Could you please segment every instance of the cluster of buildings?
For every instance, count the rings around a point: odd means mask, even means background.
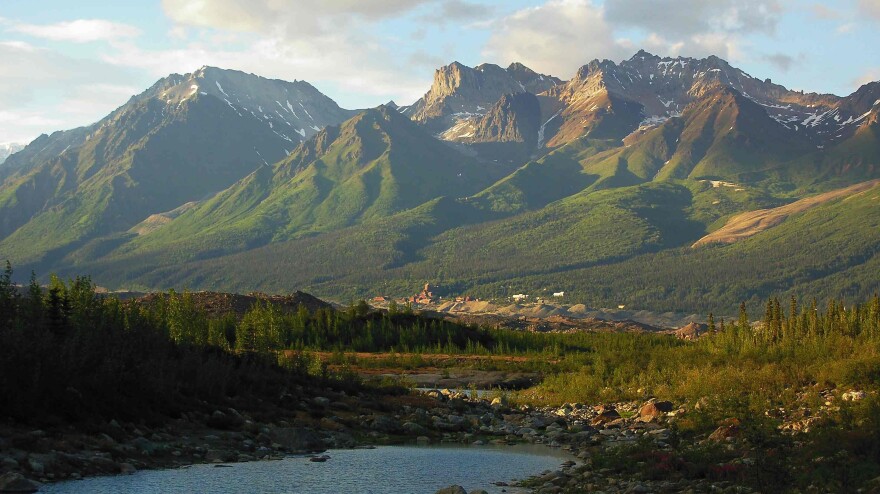
[[[525,302],[529,300],[529,295],[520,293],[521,294],[516,294],[511,297],[514,302]],[[565,296],[564,290],[559,292],[553,292],[552,294],[553,298],[561,298]],[[539,303],[543,303],[545,299],[540,298],[536,300]]]
[[[399,303],[426,304],[437,303],[444,298],[438,295],[434,292],[435,288],[430,285],[430,283],[426,283],[421,292],[395,301]],[[458,296],[453,299],[456,302],[474,302],[480,299],[467,295]],[[387,303],[391,301],[391,297],[383,296],[377,296],[372,299],[373,303]]]
[[[407,304],[405,303],[426,305],[439,302],[444,298],[435,293],[436,287],[432,287],[431,283],[425,283],[423,289],[418,293],[414,295],[395,300],[398,303]],[[458,303],[465,302],[475,302],[480,301],[480,299],[466,295],[457,296],[450,300]],[[531,295],[520,293],[515,294],[510,297],[514,302],[528,302]],[[385,296],[377,296],[372,299],[372,302],[382,304],[391,302],[393,298]],[[556,292],[552,292],[552,298],[557,299],[565,297],[565,291],[560,291]],[[535,300],[540,303],[544,302],[545,298],[540,298]]]

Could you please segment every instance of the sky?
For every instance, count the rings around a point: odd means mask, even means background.
[[[435,69],[456,60],[470,66],[488,62],[506,66],[515,60],[543,73],[567,79],[581,66],[596,58],[621,62],[642,48],[659,56],[719,56],[756,77],[767,78],[793,89],[847,95],[866,82],[880,79],[880,0],[501,0],[144,0],[115,2],[104,0],[0,0],[0,142],[28,142],[40,134],[92,124],[167,74],[191,72],[204,65],[241,70],[270,78],[307,80],[345,108],[366,108],[392,100],[409,105],[429,89]]]

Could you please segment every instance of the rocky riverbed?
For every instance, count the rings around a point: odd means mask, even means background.
[[[654,400],[596,405],[569,404],[559,407],[512,407],[499,397],[491,401],[471,400],[448,390],[383,397],[367,394],[348,395],[328,390],[325,394],[296,402],[284,417],[265,421],[255,414],[229,408],[203,412],[182,413],[178,419],[153,426],[116,420],[81,431],[68,426],[31,429],[9,423],[0,426],[0,492],[27,491],[27,485],[101,475],[126,474],[142,469],[177,468],[197,463],[222,463],[278,459],[290,454],[319,453],[329,448],[353,448],[379,444],[420,443],[498,444],[531,443],[569,450],[573,458],[557,471],[549,471],[524,483],[539,493],[579,492],[583,490],[610,492],[751,492],[729,480],[653,480],[637,474],[622,479],[617,471],[593,463],[596,457],[614,449],[638,444],[660,453],[673,450],[673,424],[688,413],[690,407]],[[733,450],[738,439],[738,423],[734,418],[700,441],[716,443]],[[788,422],[789,431],[803,430],[805,421],[794,419]],[[853,391],[842,399],[857,400],[864,395]]]

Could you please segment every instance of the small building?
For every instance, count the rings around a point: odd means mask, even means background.
[[[525,294],[516,294],[512,296],[512,298],[513,300],[518,302],[521,301],[528,299],[529,295]]]
[[[565,293],[566,292],[563,291],[559,292],[555,292],[553,293],[553,297],[558,298],[564,297]]]

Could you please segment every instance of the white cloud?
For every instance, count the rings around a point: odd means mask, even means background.
[[[383,33],[378,23],[408,16],[421,19],[427,14],[434,13],[432,23],[439,26],[449,18],[463,20],[485,15],[489,9],[475,3],[459,0],[305,0],[294,2],[281,2],[277,0],[163,0],[162,7],[167,16],[177,24],[171,29],[178,41],[177,47],[165,50],[149,50],[134,42],[115,42],[113,51],[102,55],[106,63],[146,70],[158,78],[172,72],[188,72],[202,65],[212,65],[243,70],[264,76],[285,79],[306,79],[345,107],[363,102],[363,96],[375,96],[377,101],[389,97],[408,102],[423,94],[430,83],[431,72],[423,70],[425,66],[408,63],[420,53],[419,48],[400,41],[395,33]],[[188,29],[198,33],[199,39],[184,41]]]
[[[328,33],[304,39],[279,36],[253,37],[243,44],[218,45],[196,41],[178,48],[158,51],[144,49],[135,44],[118,44],[114,53],[103,55],[103,61],[115,65],[148,71],[153,77],[158,78],[174,72],[181,73],[189,72],[203,65],[242,70],[266,77],[288,80],[305,79],[343,106],[354,107],[365,96],[375,96],[377,104],[392,96],[403,101],[414,100],[423,93],[430,81],[430,74],[421,67],[407,66],[405,55],[394,53],[378,42],[369,40],[359,34],[349,30],[343,33]]]
[[[0,80],[0,141],[22,142],[51,131],[76,127],[96,121],[123,103],[133,94],[143,90],[142,81],[128,70],[92,60],[75,59],[25,42],[1,41],[0,46],[0,73],[5,74]],[[125,94],[122,88],[129,92]]]
[[[109,41],[121,39],[138,37],[141,33],[140,29],[130,25],[99,19],[79,19],[70,21],[65,21],[53,24],[32,24],[12,22],[8,30],[14,32],[48,40],[80,43],[100,41]]]
[[[35,126],[44,127],[56,127],[63,124],[63,119],[55,118],[46,115],[42,112],[36,111],[10,111],[0,110],[0,126],[12,126],[31,127]],[[23,142],[28,141],[34,136],[30,133],[20,132],[8,132],[3,136],[4,142]]]
[[[817,18],[827,20],[832,20],[841,18],[842,16],[841,12],[835,9],[830,8],[824,4],[814,3],[810,8],[812,12]]]
[[[858,0],[858,4],[859,10],[862,14],[866,15],[870,18],[880,21],[880,0]]]
[[[97,83],[78,86],[70,90],[59,106],[63,108],[66,116],[72,118],[82,118],[86,121],[95,121],[103,117],[111,110],[123,104],[131,97],[142,92],[146,88],[128,84],[115,84]]]
[[[492,24],[493,33],[484,50],[484,56],[505,64],[518,61],[538,71],[568,78],[582,65],[594,58],[620,58],[631,53],[626,45],[615,40],[613,29],[604,19],[603,9],[588,0],[551,0],[540,6],[518,11]]]
[[[743,54],[740,40],[736,37],[721,33],[710,33],[698,34],[682,39],[669,40],[652,32],[638,46],[643,47],[650,52],[662,56],[685,56],[699,58],[703,58],[714,55],[729,61],[734,61],[742,58]]]
[[[626,59],[641,47],[659,55],[704,57],[714,55],[734,61],[743,57],[743,35],[748,32],[773,33],[781,12],[780,2],[772,0],[665,0],[645,3],[641,0],[606,0],[602,6],[592,0],[548,0],[540,6],[521,10],[489,25],[493,33],[484,51],[487,57],[504,62],[519,61],[535,69],[568,78],[577,68],[595,58]]]
[[[430,3],[447,4],[455,1],[419,0],[299,0],[292,2],[273,0],[162,0],[162,6],[166,14],[177,23],[194,26],[250,32],[273,30],[283,27],[292,33],[313,34],[339,29],[352,19],[359,18],[371,21],[400,16],[422,5]]]
[[[655,0],[648,2],[641,0],[606,0],[605,5],[607,21],[617,26],[626,26],[639,28],[672,39],[712,33],[736,33],[761,32],[770,34],[774,32],[782,14],[783,8],[781,0]]]
[[[838,26],[835,30],[837,34],[848,34],[852,32],[856,29],[856,24],[854,23],[848,23]]]
[[[804,61],[804,56],[795,57],[782,53],[774,53],[772,54],[764,55],[763,59],[775,66],[782,72],[787,72],[799,61]]]
[[[855,90],[865,84],[873,82],[880,81],[880,67],[876,67],[867,70],[861,75],[853,81],[852,80],[852,85]]]

